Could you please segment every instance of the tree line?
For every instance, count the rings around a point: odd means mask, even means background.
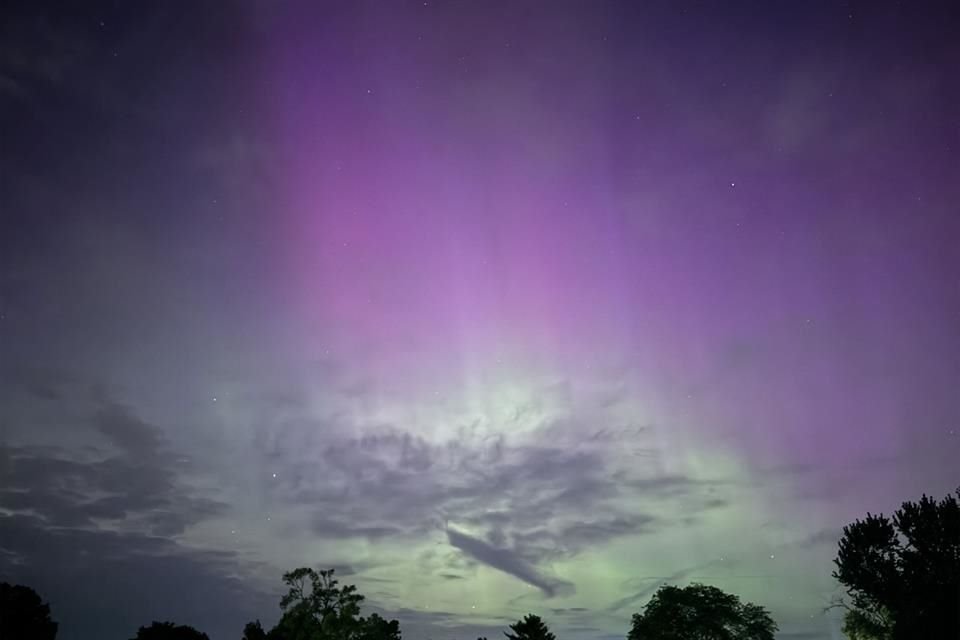
[[[846,596],[833,604],[845,609],[843,631],[851,640],[903,640],[919,638],[960,638],[960,489],[940,501],[925,495],[917,502],[906,502],[890,517],[870,514],[845,527],[839,544],[833,575],[846,590]],[[269,631],[257,620],[246,623],[241,640],[401,640],[400,623],[375,614],[361,615],[363,598],[354,585],[341,586],[333,569],[316,571],[305,566],[282,575],[288,592],[280,599],[281,618]],[[634,614],[626,640],[773,640],[778,627],[766,609],[712,586],[696,583],[682,587],[663,584],[640,612]],[[0,583],[0,640],[55,640],[58,628],[49,607],[33,589],[25,586]],[[156,621],[138,629],[133,640],[209,640],[207,634],[185,625]],[[544,621],[531,613],[504,630],[507,640],[557,640]]]

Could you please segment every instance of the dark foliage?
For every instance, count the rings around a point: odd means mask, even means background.
[[[155,621],[148,627],[140,627],[134,640],[209,640],[207,635],[189,626],[183,625],[177,625],[171,622],[159,622]]]
[[[891,517],[870,514],[845,528],[839,547],[834,577],[847,588],[852,604],[845,620],[845,630],[851,637],[899,640],[909,638],[960,638],[960,494],[960,487],[955,494],[938,501],[925,495],[917,502],[905,502]]]
[[[267,640],[267,634],[264,630],[258,618],[256,621],[247,623],[244,628],[243,640]]]
[[[0,583],[0,640],[55,640],[58,624],[51,619],[50,608],[33,589],[25,586]]]
[[[332,569],[318,571],[303,567],[284,574],[283,579],[288,588],[287,594],[282,597],[280,604],[283,613],[280,620],[274,628],[265,633],[259,621],[248,623],[244,630],[244,640],[402,640],[398,620],[387,620],[375,613],[365,618],[360,615],[360,605],[364,598],[353,585],[339,586]]]
[[[398,620],[386,620],[374,612],[367,618],[362,620],[361,629],[359,636],[360,640],[401,640],[401,634]]]
[[[694,584],[686,587],[662,586],[647,604],[643,613],[634,614],[628,640],[773,640],[778,627],[764,608],[750,603],[743,604],[738,597],[711,586]]]

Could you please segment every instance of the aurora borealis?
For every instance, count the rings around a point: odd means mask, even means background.
[[[624,638],[631,616],[660,583],[707,582],[769,608],[786,639],[840,638],[837,615],[822,611],[838,589],[830,574],[841,527],[869,511],[888,511],[922,493],[944,495],[960,484],[960,146],[957,8],[945,3],[419,2],[80,3],[71,9],[28,2],[2,9],[0,40],[0,578],[32,585],[48,599],[66,640],[128,636],[154,618],[195,625],[216,640],[240,636],[246,620],[274,621],[282,571],[298,566],[332,567],[411,638],[491,638],[528,611],[542,616],[561,639]]]

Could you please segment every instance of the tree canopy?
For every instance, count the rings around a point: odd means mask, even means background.
[[[742,603],[738,597],[724,592],[716,587],[699,584],[693,584],[683,588],[665,585],[658,590],[647,604],[643,613],[634,614],[628,640],[773,640],[777,625],[763,607],[749,603]]]
[[[398,620],[387,620],[373,612],[367,619],[361,619],[360,632],[359,637],[363,640],[401,640],[401,633]]]
[[[137,634],[133,640],[209,640],[208,636],[194,628],[186,625],[177,625],[172,622],[161,622],[155,621],[148,627],[140,627]]]
[[[50,608],[34,590],[22,585],[14,585],[0,582],[0,638],[7,639],[28,638],[32,640],[54,640],[59,625],[51,618]]]
[[[263,628],[259,619],[253,622],[248,622],[245,626],[242,640],[266,640],[268,636]]]
[[[891,518],[871,514],[845,527],[839,545],[834,577],[847,588],[851,603],[845,621],[845,632],[853,638],[876,640],[915,638],[960,638],[960,492],[959,487],[955,494],[938,501],[924,494],[918,502],[904,502]]]
[[[305,566],[283,574],[283,581],[287,587],[287,593],[281,598],[280,605],[283,612],[280,620],[270,632],[265,632],[259,621],[248,623],[244,629],[244,640],[402,640],[398,620],[387,620],[374,612],[368,617],[361,616],[360,606],[364,598],[353,585],[340,586],[333,569],[317,571]]]
[[[510,632],[505,631],[504,634],[509,640],[555,640],[555,636],[549,629],[539,616],[528,614],[527,616],[510,626]]]

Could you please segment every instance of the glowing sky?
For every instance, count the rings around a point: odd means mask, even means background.
[[[621,637],[659,583],[708,582],[769,608],[786,638],[839,638],[835,617],[821,611],[837,590],[830,574],[840,528],[854,518],[957,487],[960,450],[960,103],[956,6],[819,3],[684,3],[430,2],[210,3],[192,11],[175,3],[86,3],[66,14],[27,3],[4,11],[0,35],[0,579],[31,584],[50,600],[64,639],[127,637],[154,618],[194,624],[216,639],[238,637],[247,619],[276,620],[281,572],[300,565],[333,566],[413,638],[490,638],[527,612],[539,613],[562,639]]]

